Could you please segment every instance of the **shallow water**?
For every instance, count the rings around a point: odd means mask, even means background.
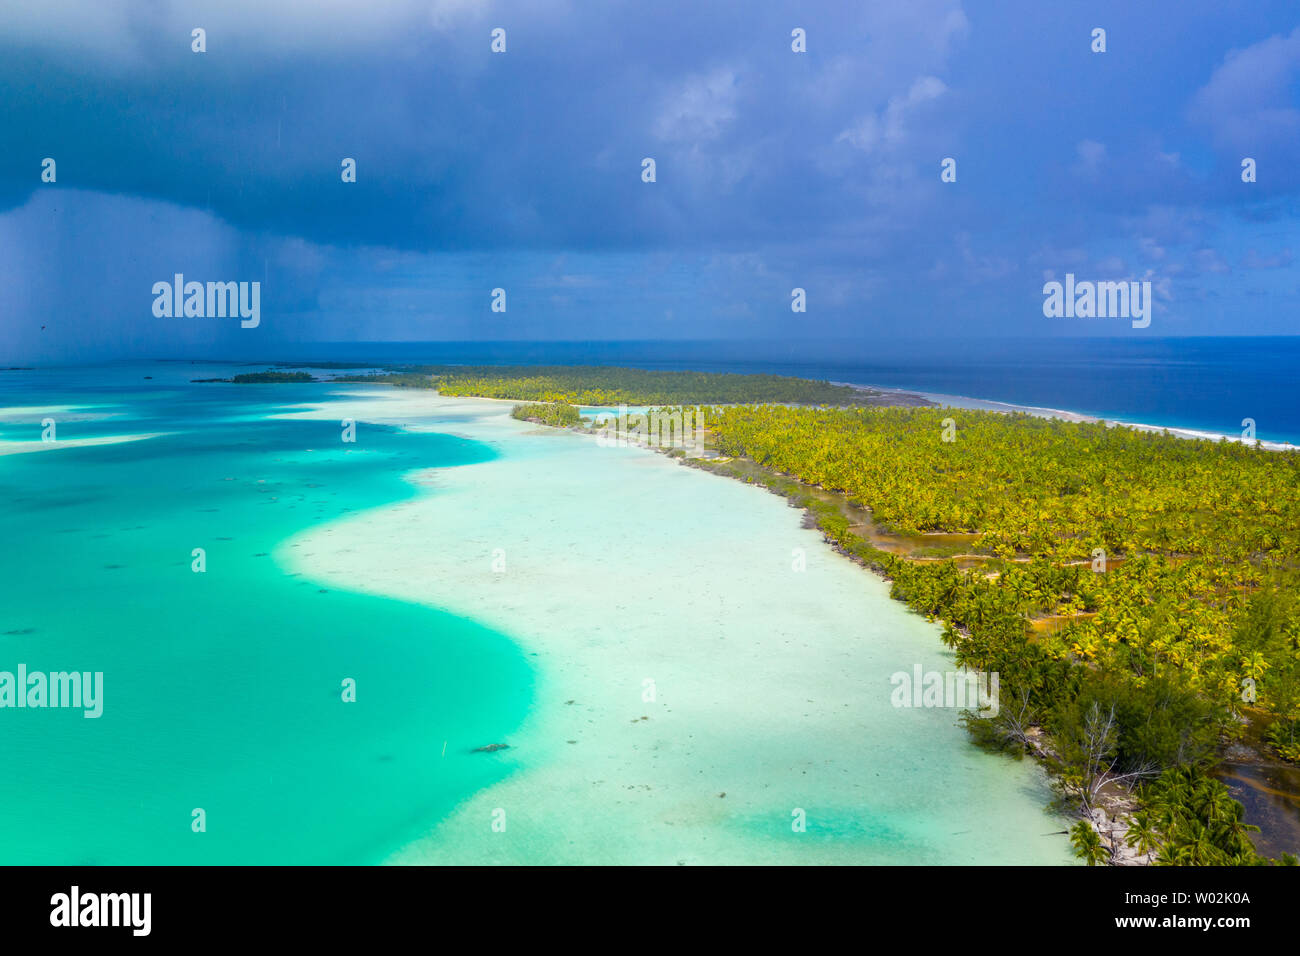
[[[284,405],[320,392],[307,386],[248,387],[144,383],[138,371],[7,373],[0,377],[0,405],[69,404],[93,407],[114,417],[74,423],[55,412],[58,439],[163,430],[169,434],[133,443],[0,456],[0,492],[6,501],[0,557],[0,669],[103,671],[104,716],[89,720],[76,710],[0,709],[0,863],[372,863],[446,813],[456,801],[506,772],[467,751],[506,734],[518,724],[529,703],[532,672],[514,643],[468,620],[415,605],[321,587],[279,566],[272,555],[278,543],[306,526],[412,495],[399,473],[412,468],[486,461],[492,451],[467,439],[365,427],[363,442],[344,444],[338,423],[268,419]],[[0,440],[29,440],[39,435],[39,420],[11,411]],[[191,571],[193,548],[206,549],[206,572]],[[342,701],[342,679],[356,680],[356,703]],[[195,807],[206,812],[206,833],[191,830]]]
[[[436,605],[509,633],[537,658],[537,702],[500,759],[519,771],[468,800],[429,834],[394,857],[397,862],[800,863],[1067,863],[1064,820],[1043,811],[1051,795],[1036,765],[983,754],[970,744],[952,709],[894,708],[890,676],[897,672],[952,670],[937,628],[888,598],[888,585],[836,554],[785,500],[744,483],[687,468],[641,448],[600,447],[591,437],[514,422],[501,404],[423,395],[358,393],[352,413],[396,421],[429,420],[490,444],[498,455],[490,462],[421,475],[438,493],[307,531],[287,546],[313,555],[294,563],[315,578]],[[511,822],[503,832],[488,826],[498,812]],[[794,552],[801,551],[806,565],[795,571]],[[807,826],[795,832],[796,810]]]
[[[590,439],[512,421],[508,405],[355,387],[190,385],[184,367],[5,373],[0,379],[0,441],[32,440],[40,421],[13,406],[72,405],[111,417],[60,420],[58,438],[163,432],[143,441],[0,457],[7,548],[0,555],[0,669],[104,671],[104,717],[66,710],[0,710],[0,863],[374,863],[393,856],[404,862],[1069,862],[1062,820],[1043,811],[1050,794],[1040,771],[971,748],[952,711],[890,707],[891,672],[951,668],[935,627],[888,599],[886,585],[831,552],[780,498],[637,449],[599,449]],[[357,442],[341,442],[341,417],[358,419]],[[806,550],[807,573],[791,574],[792,547]],[[190,570],[194,547],[206,548],[207,572]],[[345,677],[357,680],[357,703],[340,700]],[[489,826],[495,810],[509,811],[508,832]],[[193,809],[206,811],[206,833],[191,832]],[[806,833],[791,829],[792,810],[806,811]],[[508,558],[504,575],[490,567],[497,546]],[[657,680],[658,698],[643,700],[646,674]],[[498,741],[512,746],[492,755],[470,751]],[[329,401],[315,418],[294,406]]]

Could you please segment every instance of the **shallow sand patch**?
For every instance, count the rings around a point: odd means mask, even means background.
[[[99,406],[89,405],[59,404],[55,405],[28,405],[0,407],[0,422],[5,423],[39,425],[44,418],[51,417],[56,418],[59,423],[96,421],[117,417],[119,413],[104,411]]]
[[[1064,863],[1070,860],[1062,819],[1042,810],[1050,795],[1043,774],[1032,762],[990,757],[970,745],[952,710],[893,708],[889,675],[899,671],[952,669],[937,628],[888,598],[888,585],[833,552],[797,511],[764,490],[692,469],[640,448],[603,448],[584,436],[511,420],[510,403],[373,390],[345,394],[289,416],[401,424],[463,435],[493,446],[500,457],[482,464],[422,470],[409,476],[431,493],[307,531],[277,548],[276,560],[332,586],[387,595],[452,611],[509,634],[532,656],[537,668],[537,697],[526,723],[501,741],[450,740],[459,751],[505,741],[511,748],[475,758],[508,761],[516,773],[470,798],[426,836],[394,855],[396,863]],[[806,833],[791,828],[799,810],[807,817]],[[498,809],[505,813],[505,832],[491,828]],[[796,549],[802,550],[807,570],[794,571]]]
[[[132,442],[158,437],[168,433],[158,432],[110,436],[100,436],[71,439],[64,439],[48,442],[38,440],[30,441],[8,441],[0,440],[0,456],[70,448],[76,448]]]

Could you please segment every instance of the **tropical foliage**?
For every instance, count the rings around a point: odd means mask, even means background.
[[[1110,861],[1111,854],[1095,828],[1088,821],[1079,821],[1070,831],[1070,840],[1076,856],[1085,861],[1087,866],[1104,865]]]
[[[533,403],[514,406],[511,413],[513,418],[558,427],[569,427],[581,424],[582,419],[578,409],[569,404],[554,402],[556,403]]]
[[[285,372],[268,370],[263,372],[236,374],[230,381],[237,384],[260,383],[305,383],[317,381],[309,372]]]
[[[586,406],[716,404],[747,402],[772,402],[796,404],[873,405],[885,400],[882,393],[794,377],[771,375],[667,371],[597,366],[463,366],[431,365],[398,367],[382,374],[340,376],[335,380],[379,383],[410,387],[436,388],[443,395],[472,396],[538,402],[560,402]]]
[[[1165,865],[1248,865],[1261,862],[1248,836],[1259,828],[1243,822],[1243,805],[1231,798],[1226,786],[1210,777],[1200,768],[1188,766],[1168,769],[1156,780],[1145,787],[1142,794],[1145,809],[1129,828],[1129,842],[1133,845],[1159,848],[1154,862]]]
[[[844,494],[870,508],[876,522],[901,535],[969,532],[971,552],[985,559],[965,570],[953,561],[916,563],[885,552],[864,554],[893,578],[895,593],[926,614],[946,621],[946,638],[966,666],[1016,675],[1046,702],[1071,676],[1070,664],[1086,663],[1137,688],[1161,679],[1164,687],[1192,691],[1227,710],[1251,703],[1292,722],[1300,717],[1300,571],[1300,454],[1263,451],[1230,442],[1193,441],[1117,427],[984,412],[925,409],[848,410],[745,406],[712,410],[706,420],[720,451]],[[842,540],[861,553],[865,545]]]

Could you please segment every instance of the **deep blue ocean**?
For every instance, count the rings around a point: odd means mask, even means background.
[[[1121,339],[842,341],[640,341],[314,344],[264,358],[281,361],[348,361],[471,364],[614,364],[656,369],[783,374],[905,389],[1077,412],[1111,420],[1241,435],[1243,418],[1254,419],[1258,439],[1300,443],[1300,337],[1148,338],[1137,336]]]

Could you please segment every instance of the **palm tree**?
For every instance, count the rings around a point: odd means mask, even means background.
[[[1259,832],[1259,827],[1244,822],[1244,805],[1232,798],[1226,791],[1222,794],[1221,803],[1220,821],[1214,829],[1217,844],[1228,851],[1248,855],[1254,850],[1247,834],[1251,832]]]
[[[1154,865],[1165,866],[1173,866],[1180,865],[1180,861],[1178,855],[1178,851],[1172,843],[1166,842],[1160,846],[1154,860]]]
[[[1176,849],[1178,862],[1183,865],[1205,866],[1206,865],[1222,865],[1224,855],[1216,846],[1208,829],[1198,820],[1193,819],[1186,823]]]
[[[1148,858],[1160,843],[1160,835],[1151,811],[1141,810],[1131,816],[1130,821],[1126,834],[1126,845],[1136,849],[1138,853]]]
[[[1266,670],[1271,666],[1261,651],[1255,651],[1241,658],[1241,664],[1247,676],[1257,681],[1262,679]]]
[[[1108,863],[1111,855],[1109,850],[1104,844],[1099,834],[1089,821],[1078,822],[1069,833],[1076,857],[1085,860],[1088,866],[1104,865]]]

